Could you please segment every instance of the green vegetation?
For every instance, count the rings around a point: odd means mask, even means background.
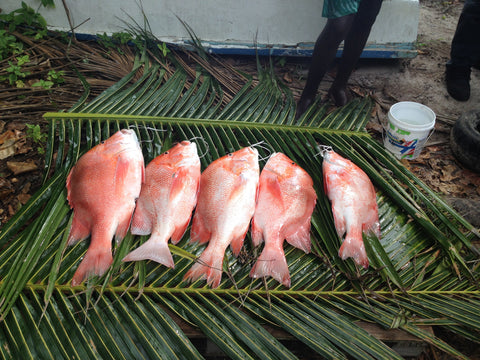
[[[27,138],[31,138],[32,140],[37,146],[36,150],[41,154],[45,154],[45,146],[47,139],[47,134],[43,132],[42,132],[41,128],[38,124],[34,125],[30,124],[26,124],[27,128],[26,132]]]
[[[22,7],[7,14],[0,15],[0,22],[6,23],[8,26],[8,31],[12,33],[18,31],[25,35],[34,37],[36,39],[42,39],[47,33],[47,24],[45,19],[39,13],[22,1]],[[52,0],[47,1],[42,1],[42,3],[54,4]]]
[[[124,54],[120,46],[120,45],[124,45],[133,40],[133,36],[128,33],[124,32],[120,32],[114,33],[110,36],[105,33],[96,35],[98,43],[99,43],[108,50],[115,50],[121,54]]]
[[[16,87],[24,87],[25,85],[22,79],[23,79],[28,75],[30,75],[30,72],[24,70],[23,65],[24,65],[30,62],[29,54],[21,56],[16,57],[14,61],[8,61],[8,66],[5,70],[7,74],[0,76],[0,81],[8,81],[10,85],[16,85]]]
[[[48,73],[47,78],[46,80],[42,79],[32,85],[32,87],[41,87],[45,89],[49,89],[53,87],[55,85],[59,85],[65,82],[64,78],[63,77],[65,73],[64,71],[60,71],[50,70]]]
[[[0,72],[0,82],[7,81],[9,85],[15,86],[19,88],[25,87],[24,79],[33,73],[27,70],[30,62],[30,55],[25,53],[24,43],[19,40],[16,33],[30,37],[36,40],[44,38],[47,33],[47,24],[44,18],[36,11],[22,1],[21,7],[7,14],[0,14],[0,31],[0,61],[6,60],[8,65]],[[49,89],[64,82],[64,71],[49,70],[46,79],[41,79],[33,84],[32,87],[41,87],[45,89]],[[41,0],[41,6],[54,6],[53,0]]]

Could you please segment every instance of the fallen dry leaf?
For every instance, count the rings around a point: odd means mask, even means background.
[[[31,187],[31,182],[27,182],[23,187],[21,191],[22,194],[26,194],[30,191]]]
[[[289,72],[286,72],[283,77],[283,80],[288,83],[291,83],[293,81],[292,76]]]
[[[27,203],[31,196],[30,194],[19,194],[17,197],[18,201],[23,205],[25,205]]]
[[[4,144],[5,142],[13,140],[16,141],[17,139],[16,133],[14,131],[10,130],[9,130],[1,134],[0,135],[0,145]]]
[[[0,160],[2,160],[12,156],[15,155],[15,140],[13,139],[6,139],[2,145],[0,145]]]
[[[439,170],[441,170],[441,174],[440,178],[442,181],[449,182],[455,179],[459,178],[458,169],[459,168],[453,165],[449,164],[444,166]]]
[[[37,166],[33,161],[21,162],[8,161],[7,163],[7,167],[12,171],[14,175],[16,175],[32,171],[37,170]]]

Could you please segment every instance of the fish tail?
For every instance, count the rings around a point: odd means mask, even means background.
[[[78,285],[84,280],[90,276],[94,275],[101,276],[106,272],[111,265],[113,261],[113,259],[110,247],[94,247],[90,246],[86,253],[84,258],[78,267],[73,277],[71,282],[72,286]]]
[[[339,250],[339,257],[344,260],[348,258],[353,258],[358,265],[362,266],[366,269],[369,265],[368,257],[367,256],[362,237],[362,233],[357,231],[357,235],[352,235],[351,232],[347,232],[347,234]]]
[[[270,276],[287,287],[290,287],[290,276],[288,266],[282,247],[272,246],[266,244],[261,254],[252,268],[250,274],[251,277],[256,278]]]
[[[152,260],[156,262],[164,265],[171,268],[174,268],[174,262],[171,254],[169,249],[167,241],[155,241],[151,238],[134,250],[125,256],[122,261],[124,262],[129,261]]]
[[[184,276],[184,280],[190,281],[194,281],[200,279],[207,279],[207,284],[214,288],[218,287],[221,281],[222,274],[223,258],[223,252],[221,256],[217,252],[213,251],[207,247],[197,260],[195,264],[191,268]]]

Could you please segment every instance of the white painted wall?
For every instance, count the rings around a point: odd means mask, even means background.
[[[123,31],[126,27],[122,20],[132,23],[128,16],[133,17],[139,24],[143,24],[143,18],[139,4],[141,3],[149,21],[152,31],[160,40],[168,42],[181,42],[189,39],[188,34],[176,16],[188,23],[200,39],[211,42],[219,42],[223,44],[253,44],[255,37],[258,44],[295,46],[304,43],[313,43],[327,20],[321,17],[323,0],[121,0],[66,0],[75,27],[88,19],[85,23],[76,29],[77,33],[93,34]],[[406,44],[416,41],[419,15],[419,0],[384,0],[381,11],[373,28],[369,40],[370,44]],[[52,9],[39,8],[41,12],[52,29],[69,30],[68,22],[61,0],[55,0],[56,7]],[[2,0],[1,8],[5,14],[21,6],[20,0]],[[39,0],[23,0],[35,9],[40,5]]]

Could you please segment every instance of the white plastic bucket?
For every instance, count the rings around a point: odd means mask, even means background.
[[[434,112],[426,106],[419,103],[406,101],[397,103],[392,105],[388,113],[388,123],[385,129],[386,135],[384,138],[384,146],[399,159],[416,159],[421,152],[426,142],[433,131],[436,117]]]

